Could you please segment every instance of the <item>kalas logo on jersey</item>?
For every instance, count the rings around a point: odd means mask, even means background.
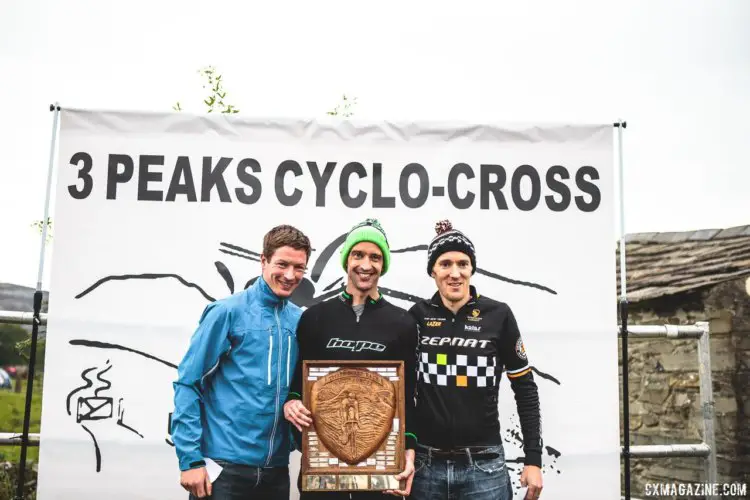
[[[465,331],[477,333],[481,331],[481,326],[470,325],[466,324],[464,327]]]

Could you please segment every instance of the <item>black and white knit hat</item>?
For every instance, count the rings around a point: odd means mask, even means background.
[[[476,262],[475,249],[473,244],[469,238],[461,232],[453,228],[451,222],[447,220],[436,222],[435,229],[437,235],[433,238],[428,247],[428,254],[427,273],[430,275],[435,264],[440,255],[447,252],[454,251],[462,252],[469,256],[472,266],[472,275],[476,270]]]

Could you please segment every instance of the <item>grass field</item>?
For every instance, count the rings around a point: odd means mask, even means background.
[[[25,399],[25,386],[23,392],[19,394],[6,390],[0,391],[0,432],[22,432],[24,415]],[[40,377],[34,383],[34,392],[32,400],[32,406],[30,428],[29,433],[40,433],[42,381]],[[17,465],[20,456],[20,446],[0,446],[0,462],[7,461]],[[29,447],[27,454],[27,462],[38,462],[38,447]]]

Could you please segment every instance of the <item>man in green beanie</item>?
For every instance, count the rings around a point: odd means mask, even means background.
[[[297,331],[299,356],[287,403],[284,407],[284,417],[300,431],[312,423],[311,413],[302,403],[302,361],[307,360],[377,360],[404,361],[405,388],[406,468],[395,479],[405,481],[405,490],[391,490],[387,492],[398,496],[409,495],[414,471],[414,451],[417,439],[412,429],[416,380],[417,322],[404,310],[386,301],[378,289],[379,278],[387,272],[390,262],[390,250],[385,232],[377,220],[367,219],[350,230],[341,250],[341,264],[347,275],[346,286],[338,297],[312,306],[303,313]],[[382,499],[382,492],[337,492],[301,492],[301,500]]]

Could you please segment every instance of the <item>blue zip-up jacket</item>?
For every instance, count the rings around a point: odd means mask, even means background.
[[[202,466],[206,457],[251,466],[287,466],[291,449],[290,434],[282,409],[287,396],[298,353],[296,330],[302,311],[299,307],[276,296],[260,276],[255,283],[246,290],[210,304],[205,308],[186,354],[178,368],[178,378],[174,385],[174,408],[171,431],[181,471]]]

